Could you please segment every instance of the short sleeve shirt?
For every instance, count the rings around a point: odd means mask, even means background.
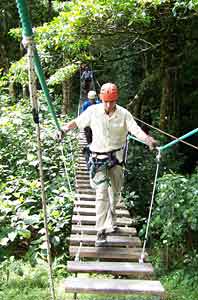
[[[93,152],[98,152],[102,153],[105,152],[109,152],[113,150],[119,149],[126,143],[126,139],[128,132],[134,135],[141,140],[146,141],[147,136],[141,129],[137,124],[134,119],[130,112],[124,108],[116,104],[116,109],[114,113],[110,116],[107,114],[105,112],[103,103],[100,104],[91,106],[77,118],[75,120],[78,128],[82,129],[88,126],[92,129],[93,139],[89,149]]]

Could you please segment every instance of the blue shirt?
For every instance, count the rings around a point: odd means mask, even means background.
[[[89,100],[90,99],[85,100],[85,101],[82,106],[80,111],[81,113],[85,111],[88,107],[94,104],[98,104],[102,102],[97,98],[94,103]]]

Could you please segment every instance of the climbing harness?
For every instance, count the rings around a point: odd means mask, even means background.
[[[96,185],[98,185],[106,181],[108,181],[109,182],[107,178],[107,170],[110,169],[116,165],[118,165],[122,166],[123,164],[123,160],[121,161],[120,162],[116,156],[116,152],[117,152],[123,149],[121,148],[117,149],[112,151],[103,153],[91,152],[89,159],[88,166],[89,171],[90,169],[90,177]],[[106,171],[106,175],[104,179],[99,181],[94,180],[94,178],[97,172],[99,172],[100,171]]]

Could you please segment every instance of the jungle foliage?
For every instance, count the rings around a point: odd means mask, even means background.
[[[23,99],[18,103],[11,104],[4,95],[1,99],[2,108],[1,108],[0,137],[1,148],[0,153],[0,168],[1,172],[0,185],[0,260],[10,256],[21,257],[28,256],[34,264],[39,257],[46,259],[46,247],[41,198],[40,189],[41,185],[39,179],[36,137],[29,105],[28,99]],[[73,145],[72,149],[67,147],[64,151],[66,158],[62,157],[61,144],[55,143],[52,122],[46,110],[46,103],[41,100],[41,114],[40,118],[43,120],[42,139],[44,172],[45,180],[45,190],[48,203],[48,226],[51,239],[52,249],[53,256],[61,256],[66,257],[67,253],[67,237],[70,231],[70,220],[72,212],[73,202],[73,195],[69,188],[64,168],[64,163],[69,171],[70,180],[72,185],[74,174],[74,162],[70,158],[75,155],[75,141],[70,142],[71,136],[65,141],[66,145]]]
[[[34,38],[46,78],[50,88],[50,94],[58,117],[68,109],[74,112],[78,104],[80,87],[80,65],[86,64],[92,67],[96,80],[96,89],[99,93],[99,84],[109,81],[115,82],[120,88],[120,103],[125,106],[137,117],[178,137],[197,127],[198,102],[197,97],[198,56],[197,52],[198,36],[197,30],[198,22],[198,0],[192,0],[135,0],[80,0],[67,1],[27,0],[34,31]],[[46,259],[46,246],[44,242],[43,221],[40,198],[40,183],[38,178],[35,133],[31,115],[29,101],[26,51],[21,44],[22,35],[15,0],[4,1],[0,3],[1,20],[0,45],[0,158],[0,262],[11,256],[25,257],[34,264],[40,258]],[[154,243],[167,266],[183,263],[187,266],[197,266],[197,196],[197,150],[179,143],[162,157],[154,211],[152,222],[150,245]],[[64,262],[67,254],[67,238],[69,233],[73,197],[70,193],[64,172],[64,164],[61,155],[61,145],[55,143],[53,137],[54,128],[44,100],[39,90],[40,101],[46,189],[49,211],[49,227],[53,257]],[[138,215],[141,226],[145,225],[152,188],[155,165],[154,154],[149,152],[141,145],[130,143],[124,194],[126,203],[130,210]],[[73,178],[75,161],[71,155],[70,144],[77,150],[76,142],[67,137],[65,151],[70,178]],[[153,135],[162,145],[171,140],[145,126],[142,128]],[[197,135],[187,140],[197,146]],[[64,101],[64,95],[69,95],[69,101]],[[62,109],[63,102],[70,107]],[[181,252],[185,258],[181,263]],[[140,232],[143,237],[144,229]],[[180,273],[177,278],[179,283]]]

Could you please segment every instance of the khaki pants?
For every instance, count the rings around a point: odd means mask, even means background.
[[[121,165],[116,165],[109,169],[104,170],[96,172],[96,174],[93,179],[90,179],[91,186],[96,189],[96,228],[98,232],[104,229],[107,231],[111,231],[113,226],[116,225],[116,216],[115,211],[116,205],[119,201],[121,196],[121,190],[123,182],[123,169]]]

